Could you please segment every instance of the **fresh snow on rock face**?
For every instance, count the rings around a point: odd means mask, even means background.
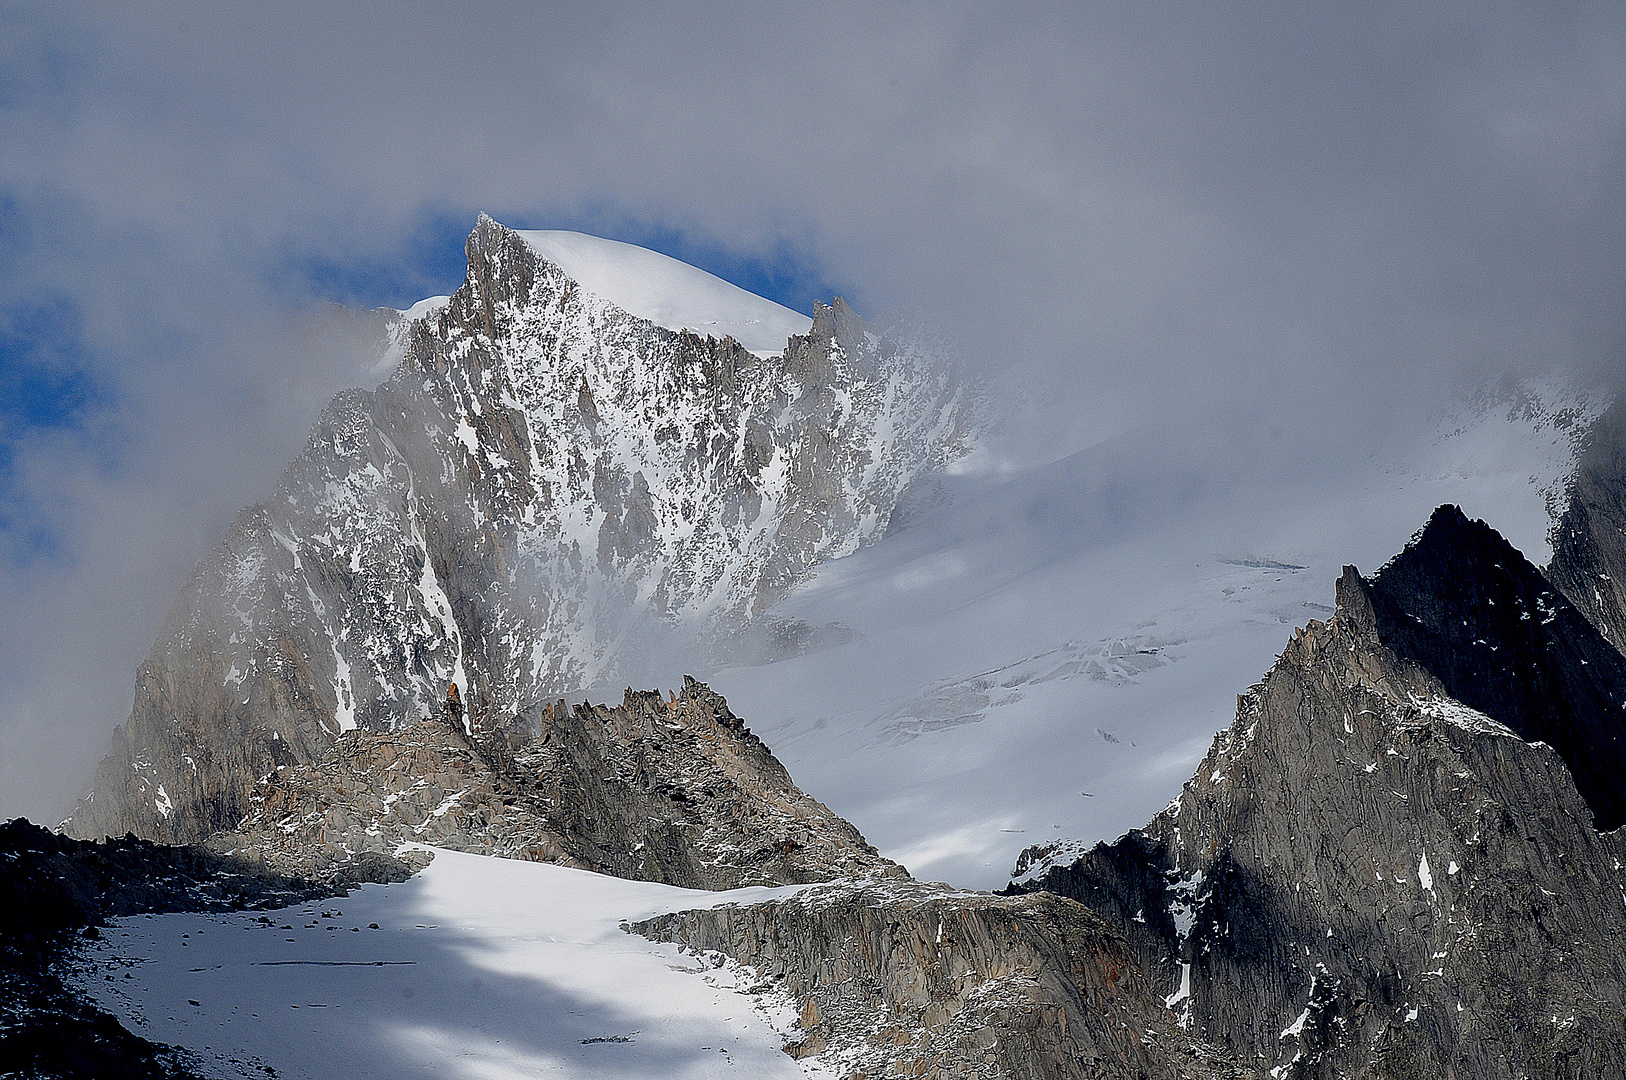
[[[851,643],[766,666],[713,671],[708,677],[772,747],[800,783],[918,876],[968,887],[999,887],[1023,848],[1072,837],[1085,846],[1142,825],[1173,796],[1234,713],[1236,695],[1267,671],[1293,627],[1331,614],[1335,581],[1346,562],[1370,572],[1401,550],[1438,504],[1454,501],[1540,560],[1579,437],[1603,403],[1550,388],[1524,387],[1511,400],[1483,401],[1442,419],[1435,433],[1413,445],[1384,447],[1325,481],[1309,475],[1303,483],[1195,485],[1201,469],[1160,458],[1157,438],[1109,442],[1025,471],[946,477],[938,504],[866,550],[825,565],[769,613],[817,624],[840,619],[859,635]]]
[[[758,901],[791,894],[795,888],[702,892],[618,879],[555,866],[438,850],[431,865],[403,884],[364,886],[349,896],[276,911],[123,918],[85,949],[78,985],[145,1038],[190,1048],[219,1076],[264,1077],[267,1065],[283,1077],[317,1080],[391,1080],[404,1076],[507,1078],[549,1076],[603,1080],[728,1077],[796,1078],[817,1074],[780,1050],[798,1014],[772,996],[753,996],[748,971],[627,934],[619,923],[677,910]]]
[[[642,247],[569,231],[519,231],[527,244],[587,290],[631,314],[672,330],[689,330],[718,337],[729,335],[760,357],[782,352],[789,337],[808,333],[813,320],[676,259]]]

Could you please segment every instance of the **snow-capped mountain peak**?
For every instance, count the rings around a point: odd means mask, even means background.
[[[135,709],[71,827],[95,835],[127,831],[189,841],[238,823],[250,788],[272,768],[314,760],[339,734],[356,727],[391,730],[433,714],[455,683],[475,716],[502,724],[559,695],[607,685],[664,635],[727,632],[759,614],[815,566],[880,538],[903,491],[922,473],[965,455],[976,436],[962,389],[926,349],[870,330],[838,299],[809,321],[657,253],[573,234],[519,234],[482,215],[468,242],[469,273],[450,299],[426,302],[389,329],[399,359],[377,390],[340,393],[269,498],[243,512],[185,589],[137,680]],[[722,323],[761,330],[779,318],[777,351],[755,356]],[[702,335],[678,332],[627,309],[640,307],[669,321],[698,321]],[[575,279],[570,269],[610,291],[611,300]],[[537,240],[570,268],[537,251]]]
[[[762,357],[782,353],[790,336],[808,334],[813,320],[672,257],[635,245],[565,230],[518,231],[530,249],[554,264],[585,289],[633,315],[672,330],[690,330],[703,335],[732,337],[748,350]]]

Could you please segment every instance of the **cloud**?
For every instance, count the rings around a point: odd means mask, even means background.
[[[1224,446],[1229,467],[1282,467],[1283,447],[1323,446],[1316,468],[1335,468],[1339,450],[1411,424],[1446,392],[1509,369],[1607,374],[1621,370],[1626,174],[1626,17],[1612,7],[1395,5],[1325,10],[1241,3],[1216,5],[828,5],[483,6],[477,14],[424,4],[393,7],[293,4],[242,14],[203,4],[84,11],[41,5],[0,14],[0,285],[12,305],[56,305],[76,328],[68,372],[98,391],[66,424],[7,426],[9,530],[43,528],[57,545],[50,557],[8,555],[3,596],[11,661],[0,684],[0,813],[61,811],[127,705],[130,678],[176,586],[236,508],[267,492],[329,393],[360,378],[341,333],[313,330],[313,313],[328,299],[404,304],[457,283],[456,237],[482,208],[518,226],[587,228],[740,267],[794,267],[787,291],[831,282],[865,311],[893,310],[945,329],[969,358],[1050,400],[1032,426],[1085,443],[1104,425],[1163,429],[1199,463]]]

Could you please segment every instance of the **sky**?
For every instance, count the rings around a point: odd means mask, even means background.
[[[514,227],[576,229],[655,247],[800,310],[838,293],[866,313],[893,312],[938,329],[970,364],[1026,396],[1028,447],[1086,445],[1106,429],[1166,432],[1167,454],[1233,469],[1335,471],[1343,452],[1418,427],[1445,397],[1509,373],[1610,378],[1620,371],[1626,303],[1626,13],[1609,4],[1250,4],[597,6],[284,4],[269,12],[216,4],[0,4],[0,664],[0,816],[65,814],[130,705],[132,677],[181,583],[240,508],[267,494],[330,395],[363,380],[363,344],[327,314],[329,303],[402,307],[460,282],[463,238],[481,210]]]

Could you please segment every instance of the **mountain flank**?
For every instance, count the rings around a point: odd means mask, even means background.
[[[801,1036],[785,1047],[795,1057],[822,1055],[849,1076],[1010,1077],[1218,1080],[1258,1075],[1184,1031],[1136,966],[1123,938],[1082,905],[1054,895],[1002,897],[895,879],[826,884],[768,903],[675,913],[631,925],[635,932],[700,953],[715,952],[740,959],[799,1004]]]

